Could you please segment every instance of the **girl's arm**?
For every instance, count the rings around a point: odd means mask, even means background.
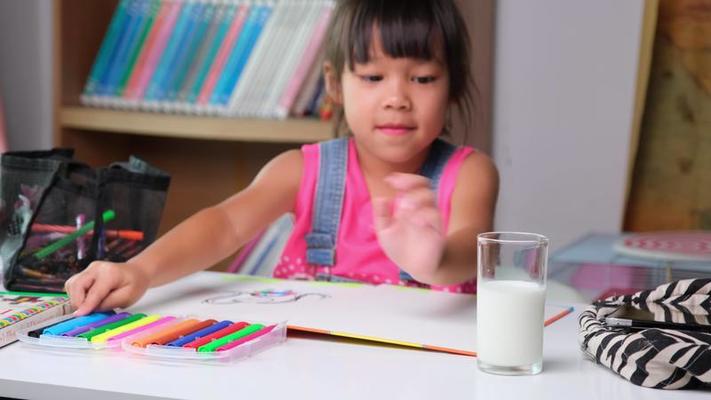
[[[390,259],[420,282],[436,285],[460,284],[476,276],[476,234],[492,230],[495,204],[498,190],[498,174],[491,160],[483,153],[474,153],[463,161],[452,197],[448,231],[442,232],[441,213],[436,204],[436,194],[431,190],[428,178],[413,174],[394,174],[385,179],[396,192],[395,198],[375,198],[373,204],[375,229],[381,246]]]
[[[216,205],[202,210],[174,228],[129,262],[142,265],[151,277],[150,286],[158,286],[199,270],[205,269],[232,254],[280,216],[292,210],[298,190],[301,174],[301,151],[294,150],[282,154],[266,164],[248,187]]]
[[[266,164],[248,187],[219,204],[202,210],[178,225],[136,256],[124,263],[115,263],[100,261],[92,263],[86,270],[67,281],[66,289],[79,316],[97,308],[106,309],[128,306],[138,300],[148,288],[164,284],[208,267],[230,255],[281,215],[292,210],[297,194],[301,178],[302,160],[301,151],[291,150],[278,156]]]
[[[475,152],[465,159],[462,165],[453,194],[449,222],[444,251],[439,266],[429,279],[431,284],[444,285],[458,284],[475,278],[477,269],[477,243],[476,238],[479,233],[491,231],[493,227],[493,222],[499,183],[498,173],[491,159],[483,153]]]

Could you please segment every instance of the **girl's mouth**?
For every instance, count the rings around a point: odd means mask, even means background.
[[[379,132],[389,136],[398,136],[405,135],[409,133],[415,129],[415,127],[407,125],[399,124],[384,124],[380,125],[377,125],[376,128]]]

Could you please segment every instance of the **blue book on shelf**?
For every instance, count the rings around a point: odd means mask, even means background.
[[[173,61],[176,53],[182,45],[183,38],[189,18],[192,13],[196,3],[190,2],[183,6],[181,10],[172,32],[170,33],[170,37],[157,66],[153,74],[145,95],[145,99],[149,101],[157,101],[162,99],[165,89],[163,85],[166,78],[173,66]]]
[[[272,7],[268,6],[259,6],[251,10],[247,21],[246,21],[243,33],[238,40],[234,50],[230,56],[221,76],[215,91],[211,100],[211,104],[225,105],[229,102],[231,95],[241,75],[258,38],[272,11]]]
[[[195,68],[196,54],[205,37],[205,35],[215,14],[216,5],[212,4],[205,4],[201,13],[194,13],[195,20],[192,22],[193,26],[189,36],[183,47],[183,51],[179,54],[173,74],[168,85],[168,91],[166,99],[170,101],[177,100],[180,89],[182,87],[189,72]]]
[[[112,54],[117,47],[117,44],[120,40],[122,35],[125,30],[125,25],[127,22],[127,8],[131,0],[121,0],[118,5],[114,13],[96,57],[85,86],[83,95],[92,95],[97,94],[103,74],[106,73]]]
[[[117,87],[118,87],[120,78],[129,61],[129,53],[138,40],[140,31],[147,15],[145,11],[147,4],[146,0],[133,0],[128,7],[128,21],[125,27],[125,33],[122,37],[115,52],[115,56],[111,61],[102,81],[101,90],[99,94],[107,96],[113,96]]]
[[[180,99],[191,103],[195,103],[201,89],[210,67],[226,34],[235,12],[235,5],[231,4],[225,4],[221,10],[216,11],[215,20],[208,31],[204,40],[198,51],[195,68],[185,85],[181,90]]]

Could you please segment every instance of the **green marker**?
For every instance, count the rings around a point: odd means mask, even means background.
[[[63,247],[69,244],[81,236],[94,229],[95,221],[90,221],[74,232],[39,250],[34,255],[36,259],[40,260],[52,254]],[[103,222],[107,222],[112,220],[117,216],[113,210],[107,210],[102,215]]]
[[[68,297],[67,293],[58,293],[36,292],[14,291],[0,291],[0,295],[21,296],[47,297]]]
[[[202,346],[197,349],[198,352],[211,352],[223,345],[246,336],[262,329],[265,326],[261,324],[254,324],[246,327],[236,332],[230,334],[226,336],[222,337]]]
[[[77,336],[90,340],[95,336],[119,327],[146,317],[146,314],[139,313],[112,323],[106,324],[81,334]]]

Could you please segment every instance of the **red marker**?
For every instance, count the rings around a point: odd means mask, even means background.
[[[185,348],[197,348],[210,342],[215,339],[217,339],[224,336],[237,331],[249,325],[248,323],[244,322],[237,322],[227,327],[217,331],[207,336],[200,338],[188,343],[183,346]]]
[[[235,340],[217,348],[216,351],[225,351],[257,338],[266,334],[272,331],[277,325],[271,325],[251,334],[237,340]]]

